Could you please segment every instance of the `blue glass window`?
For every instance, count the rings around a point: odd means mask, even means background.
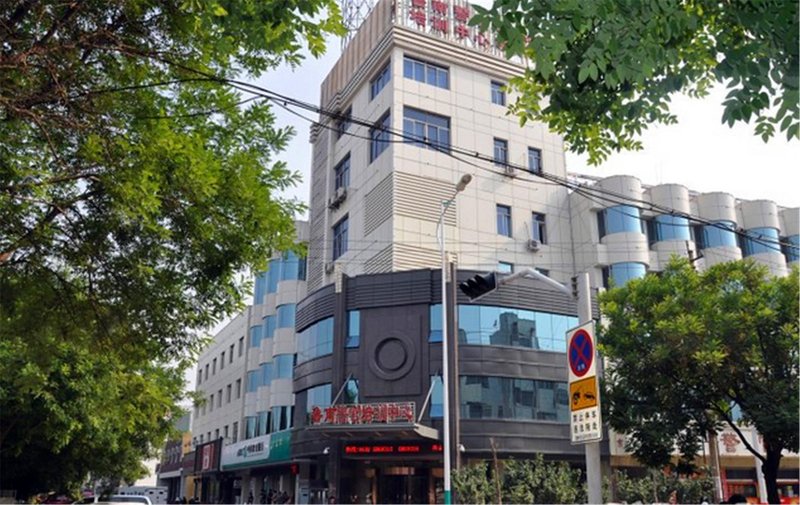
[[[268,362],[260,364],[260,386],[269,386],[271,382],[273,372],[272,370],[273,366],[272,362]]]
[[[509,206],[497,204],[496,209],[497,233],[504,236],[511,237],[512,235],[511,208]]]
[[[459,342],[464,344],[481,345],[500,345],[562,352],[566,351],[566,331],[578,325],[577,317],[558,314],[495,306],[475,305],[458,305]]]
[[[309,360],[332,353],[333,349],[333,318],[326,318],[308,327],[297,335],[297,362],[302,363]]]
[[[371,81],[370,86],[370,100],[374,99],[386,85],[390,81],[391,73],[390,62],[387,62],[385,66],[381,69],[375,78]]]
[[[404,107],[403,130],[406,137],[405,142],[439,151],[450,152],[450,118],[417,109],[409,107]]]
[[[246,392],[249,393],[256,392],[260,384],[260,370],[256,370],[252,371],[247,371],[247,385]]]
[[[277,320],[277,328],[294,328],[295,322],[296,304],[286,304],[277,306],[276,310]]]
[[[349,153],[334,167],[334,176],[335,180],[334,189],[349,187],[350,181],[350,155]]]
[[[306,390],[306,414],[310,414],[314,406],[324,408],[331,405],[332,395],[332,388],[330,383],[324,384],[313,387]]]
[[[443,418],[443,385],[441,375],[430,376],[431,383],[433,384],[433,390],[431,394],[430,405],[430,418]]]
[[[404,77],[412,79],[419,82],[425,83],[445,89],[449,89],[449,72],[448,68],[426,62],[406,56],[404,58]]]
[[[274,406],[271,411],[272,423],[272,433],[292,428],[293,422],[293,416],[294,406]]]
[[[261,411],[257,413],[257,421],[256,436],[260,436],[268,434],[270,420],[269,411]]]
[[[650,241],[654,242],[676,240],[690,240],[691,237],[688,219],[682,216],[662,215],[658,215],[652,220]]]
[[[429,318],[430,332],[428,342],[442,342],[442,319],[441,304],[430,305]]]
[[[542,153],[540,149],[529,147],[528,150],[528,168],[531,173],[538,174],[542,174]]]
[[[800,235],[792,235],[785,238],[784,242],[788,242],[783,247],[787,262],[795,262],[800,260]]]
[[[273,338],[275,329],[276,329],[277,319],[275,315],[268,315],[263,318],[264,324],[264,329],[263,338]]]
[[[779,237],[779,232],[776,228],[766,227],[747,229],[746,236],[742,238],[742,247],[744,256],[748,256],[756,254],[780,252]]]
[[[491,81],[491,99],[492,103],[503,106],[507,105],[506,104],[506,95],[504,89],[504,84],[496,81]]]
[[[289,379],[293,378],[294,354],[281,354],[274,356],[273,360],[272,379]]]
[[[531,222],[532,230],[532,239],[537,241],[541,244],[547,244],[546,221],[546,216],[543,214],[535,212],[532,212],[532,218]]]
[[[360,312],[356,310],[352,311],[348,311],[348,331],[345,346],[347,348],[357,348],[360,344]]]
[[[700,249],[719,247],[738,247],[735,231],[737,226],[734,222],[721,220],[709,225],[704,225],[700,227],[700,233],[696,234],[699,244]]]
[[[335,260],[344,254],[348,249],[348,216],[345,216],[333,226],[333,244],[332,259]]]
[[[375,124],[370,130],[370,153],[369,160],[371,164],[378,156],[384,152],[389,145],[390,140],[389,138],[390,134],[389,130],[391,126],[390,119],[390,114],[388,110]]]
[[[257,325],[250,328],[250,346],[251,348],[255,347],[259,347],[261,343],[263,332],[263,328],[261,325]]]
[[[341,403],[346,404],[359,404],[359,386],[358,379],[349,379],[346,384],[343,393]]]
[[[636,262],[623,262],[610,265],[609,267],[603,269],[603,282],[605,287],[609,289],[612,285],[615,287],[621,287],[628,283],[630,280],[642,278],[646,275],[646,268],[645,264]]]
[[[569,419],[569,411],[568,390],[566,382],[479,376],[461,376],[460,383],[461,416],[466,419],[508,419],[567,423]]]
[[[256,276],[255,281],[254,300],[254,304],[259,304],[263,303],[263,299],[266,293],[267,283],[267,272],[261,272]]]
[[[274,259],[269,261],[269,265],[267,273],[267,293],[274,293],[277,291],[277,287],[280,277],[281,261],[278,259]]]
[[[508,144],[507,140],[496,138],[494,138],[493,145],[494,148],[493,152],[493,156],[494,163],[505,167],[508,163]]]
[[[640,217],[640,212],[637,207],[622,205],[605,209],[598,213],[598,226],[600,233],[600,238],[606,235],[623,232],[629,232],[644,233],[643,228],[643,223]]]
[[[257,416],[246,416],[245,419],[245,439],[250,439],[255,437],[256,435]]]
[[[336,124],[337,140],[343,135],[345,134],[350,127],[352,123],[352,106],[349,106],[344,112],[340,114]]]
[[[280,279],[281,281],[292,280],[305,280],[306,274],[306,259],[300,257],[294,252],[291,251],[284,254],[281,263],[281,272]]]
[[[504,262],[500,261],[499,263],[498,261],[497,271],[501,273],[513,273],[514,266],[512,263]]]

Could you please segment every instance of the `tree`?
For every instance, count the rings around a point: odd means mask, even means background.
[[[798,361],[798,269],[785,278],[768,278],[766,269],[748,260],[716,264],[699,274],[687,260],[674,258],[660,274],[651,274],[601,295],[601,309],[609,324],[601,332],[599,350],[611,363],[605,374],[604,396],[607,418],[613,428],[630,436],[628,447],[646,465],[657,468],[667,466],[675,443],[681,455],[678,471],[688,472],[706,434],[726,425],[736,432],[742,442],[762,464],[770,503],[778,503],[777,473],[783,449],[798,451],[798,383],[800,365]],[[740,424],[751,424],[763,437],[765,451],[757,452],[740,430]],[[743,415],[740,421],[734,418],[733,407],[737,405]]]
[[[615,499],[627,503],[668,503],[674,492],[675,502],[684,504],[708,502],[713,495],[713,481],[706,472],[701,475],[684,478],[675,473],[667,473],[651,469],[643,476],[638,478],[629,476],[625,471],[614,472],[616,493]],[[611,501],[610,496],[607,501]]]
[[[294,131],[277,127],[268,102],[242,93],[236,77],[258,75],[285,62],[298,64],[305,45],[315,57],[323,51],[325,35],[343,33],[336,0],[287,0],[279,2],[253,2],[246,0],[96,0],[68,1],[14,0],[0,3],[0,331],[3,374],[0,383],[0,453],[5,483],[33,491],[65,487],[99,467],[125,475],[139,472],[138,460],[166,434],[164,424],[179,397],[178,377],[203,342],[202,333],[216,321],[240,307],[247,284],[245,272],[263,269],[272,251],[293,248],[293,220],[302,203],[279,196],[300,177],[276,158]],[[59,465],[38,469],[36,457]],[[26,481],[5,478],[25,474],[21,469],[32,470]]]
[[[684,2],[599,0],[590,2],[571,0],[495,0],[490,11],[476,6],[476,14],[470,22],[484,30],[492,30],[508,56],[522,56],[530,62],[522,77],[511,79],[510,86],[522,94],[510,109],[523,120],[544,121],[552,131],[562,134],[572,152],[588,152],[590,164],[599,164],[613,151],[642,149],[638,136],[652,123],[672,124],[678,120],[669,111],[670,95],[680,91],[694,97],[705,96],[713,82],[723,83],[730,90],[723,103],[722,122],[730,125],[755,119],[755,133],[767,141],[778,129],[790,139],[800,138],[800,110],[798,106],[798,31],[798,3],[779,0],[752,2],[722,2],[698,0]]]

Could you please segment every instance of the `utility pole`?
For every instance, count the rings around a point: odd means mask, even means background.
[[[601,460],[600,449],[600,441],[593,441],[584,444],[585,452],[585,458],[588,495],[588,504],[598,504],[603,503],[602,494]],[[577,275],[577,308],[579,323],[581,325],[592,320],[592,315],[591,292],[588,272],[585,272]],[[599,357],[595,354],[596,361]]]

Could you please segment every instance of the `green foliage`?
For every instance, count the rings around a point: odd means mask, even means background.
[[[503,503],[579,503],[585,501],[586,492],[581,480],[580,471],[571,469],[566,462],[545,462],[541,454],[536,454],[532,460],[507,459],[502,461],[500,475],[491,475],[491,481],[488,477],[488,468],[486,462],[468,466],[452,473],[453,485],[460,503],[496,503],[495,489],[498,477],[500,481],[500,491]]]
[[[323,52],[325,35],[343,32],[336,0],[289,0],[282,2],[255,2],[248,0],[157,0],[58,2],[21,0],[0,3],[0,258],[0,329],[3,375],[0,379],[0,438],[4,486],[32,492],[69,487],[97,469],[129,477],[141,471],[138,461],[167,435],[166,421],[180,397],[180,375],[201,344],[201,332],[241,306],[248,271],[264,268],[271,251],[291,249],[294,239],[293,218],[303,205],[279,195],[300,176],[275,158],[294,133],[291,129],[277,127],[268,103],[243,96],[224,79],[260,74],[282,63],[299,64],[304,45],[314,56]]]
[[[595,0],[587,3],[574,0],[495,0],[491,10],[477,8],[471,24],[495,31],[507,55],[523,56],[531,63],[523,76],[510,82],[522,95],[510,109],[524,121],[531,119],[545,122],[550,129],[563,135],[570,149],[578,153],[588,152],[590,163],[599,164],[613,151],[641,149],[640,134],[652,123],[673,124],[677,118],[669,112],[670,95],[680,91],[694,97],[705,96],[713,82],[724,83],[730,91],[723,103],[722,122],[730,125],[755,119],[755,133],[766,141],[780,130],[790,139],[800,138],[800,116],[798,86],[798,3],[779,0],[723,3],[712,0],[697,0],[688,2]]]
[[[660,275],[651,275],[605,293],[601,298],[601,307],[609,323],[601,332],[599,348],[611,363],[605,373],[604,414],[614,429],[631,437],[628,447],[643,463],[655,468],[668,466],[674,443],[682,455],[678,470],[684,473],[691,470],[691,463],[709,431],[717,431],[724,423],[738,431],[731,417],[731,406],[736,403],[741,409],[744,423],[751,423],[764,438],[765,454],[759,453],[748,447],[763,463],[771,500],[777,498],[776,474],[782,449],[798,451],[798,384],[800,365],[798,361],[798,269],[785,278],[768,278],[765,268],[747,260],[715,265],[699,274],[688,261],[675,258]]]
[[[694,503],[711,502],[714,491],[714,484],[708,473],[691,477],[681,477],[673,473],[666,473],[656,470],[650,470],[645,477],[631,477],[624,471],[614,472],[614,483],[616,490],[616,500],[625,503],[669,503],[674,492],[676,503]]]

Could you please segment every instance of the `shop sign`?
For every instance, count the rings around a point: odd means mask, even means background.
[[[476,27],[469,25],[469,21],[473,14],[473,10],[470,4],[462,0],[400,0],[395,3],[394,20],[395,24],[441,38],[468,48],[491,54],[496,57],[505,58],[503,48],[497,44],[493,35],[489,32],[482,32]],[[522,64],[522,58],[514,57],[512,61]]]
[[[253,465],[284,461],[289,460],[290,452],[291,433],[287,430],[253,438],[225,446],[222,450],[222,466],[223,470]]]
[[[313,406],[310,415],[310,421],[312,425],[359,425],[382,424],[414,424],[415,418],[415,402],[393,402],[389,403],[382,403],[347,405],[338,405],[325,407]]]
[[[395,456],[437,454],[442,453],[444,447],[439,443],[390,443],[388,444],[348,444],[344,446],[343,451],[344,455],[349,456],[379,456],[390,455]]]
[[[219,467],[219,450],[221,446],[221,438],[198,446],[195,452],[195,456],[194,469],[195,473],[203,472],[216,471]]]

